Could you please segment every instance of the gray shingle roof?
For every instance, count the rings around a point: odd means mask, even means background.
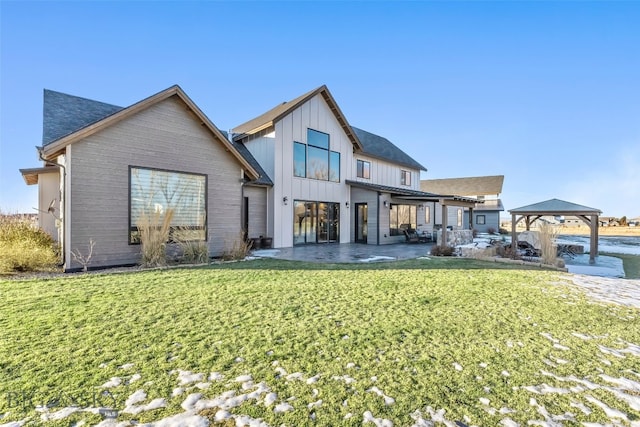
[[[43,147],[65,136],[73,133],[91,124],[99,121],[123,109],[123,107],[113,105],[45,89],[44,94],[43,119]]]
[[[467,177],[459,178],[435,179],[421,180],[421,189],[424,191],[439,193],[473,196],[499,194],[502,192],[504,177],[503,175],[496,175],[492,176]]]
[[[363,130],[355,127],[351,126],[361,143],[363,147],[363,153],[376,158],[407,166],[414,169],[424,170],[428,170],[387,139],[383,137]]]
[[[454,200],[466,202],[476,202],[477,200],[472,198],[454,195],[442,195],[431,193],[405,188],[392,187],[378,184],[361,182],[347,179],[345,183],[351,186],[392,194],[392,197],[409,198],[414,200],[431,201],[438,201],[441,199]]]
[[[540,214],[601,214],[602,212],[598,209],[593,208],[557,199],[551,199],[549,200],[509,210],[510,213],[521,213],[525,214],[529,213]]]

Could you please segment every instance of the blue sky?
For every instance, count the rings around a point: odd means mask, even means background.
[[[319,2],[151,2],[37,2],[0,0],[0,210],[28,212],[37,205],[37,189],[24,183],[17,169],[40,166],[34,146],[42,144],[42,95],[45,88],[123,106],[127,106],[178,83],[220,129],[228,129],[325,83],[352,125],[386,137],[428,168],[422,179],[505,174],[502,198],[507,210],[556,197],[603,210],[605,215],[639,217],[640,211],[640,1],[547,1]]]

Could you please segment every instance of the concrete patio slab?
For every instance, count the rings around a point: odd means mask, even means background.
[[[407,259],[413,259],[428,255],[433,244],[410,244],[372,245],[350,243],[346,244],[318,244],[276,249],[267,249],[252,251],[252,256],[257,257],[323,263],[359,263],[402,260]]]

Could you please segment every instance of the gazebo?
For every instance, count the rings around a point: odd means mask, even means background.
[[[526,230],[530,230],[530,225],[543,216],[574,216],[580,219],[590,227],[590,264],[595,263],[595,258],[598,254],[598,230],[599,222],[598,218],[602,213],[600,210],[557,199],[553,199],[510,210],[508,211],[512,216],[512,247],[515,251],[517,244],[516,225],[524,218]]]

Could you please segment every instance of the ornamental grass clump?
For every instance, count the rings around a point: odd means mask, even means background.
[[[137,223],[138,234],[141,246],[141,265],[145,267],[158,267],[167,265],[167,244],[171,227],[171,223],[174,213],[174,209],[168,209],[164,212],[157,210],[150,214],[146,213],[141,214]]]
[[[544,264],[555,265],[557,257],[557,247],[556,243],[557,229],[550,224],[545,222],[540,224],[538,228],[541,250],[541,258]]]
[[[180,249],[181,253],[181,262],[189,264],[201,264],[209,262],[209,249],[206,241],[201,239],[202,236],[196,235],[187,227],[177,227],[173,234],[172,241],[176,243]]]
[[[7,274],[17,272],[48,271],[54,269],[59,261],[57,247],[52,237],[36,226],[28,219],[20,215],[13,215],[3,214],[0,210],[0,274]]]

